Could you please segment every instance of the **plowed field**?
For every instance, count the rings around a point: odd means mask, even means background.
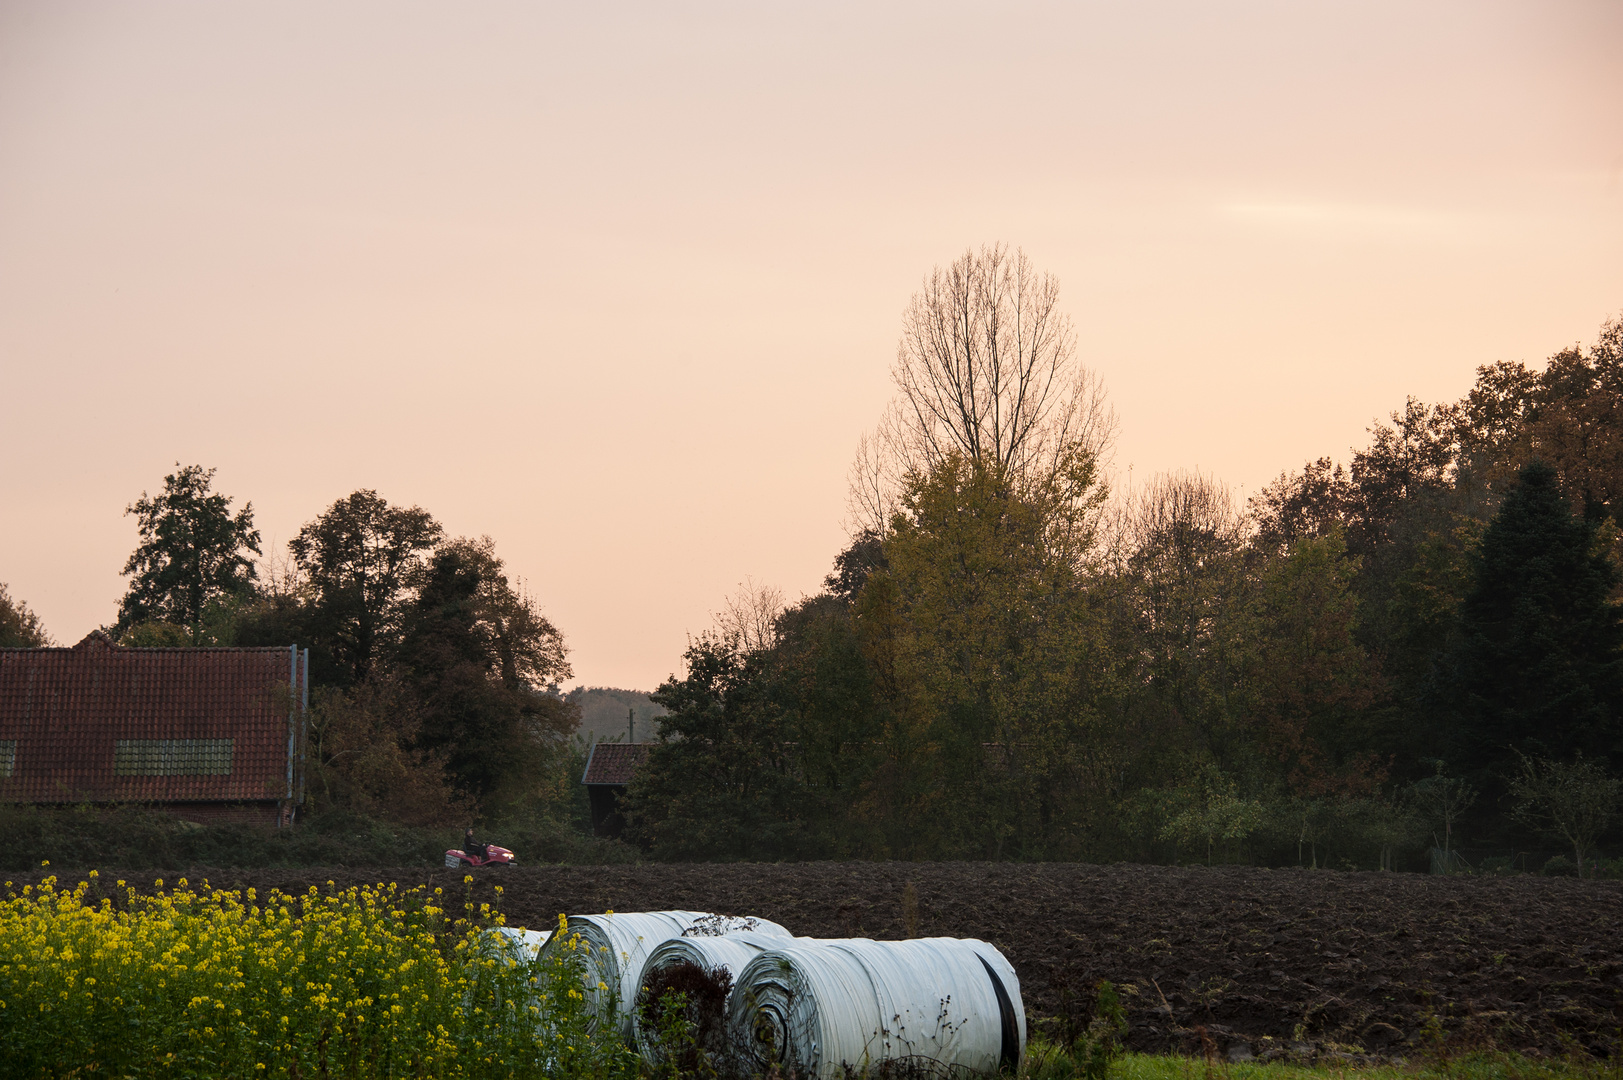
[[[1438,1028],[1449,1042],[1551,1053],[1573,1047],[1613,1054],[1623,1022],[1623,883],[1531,878],[1480,879],[1296,870],[960,863],[549,866],[476,872],[474,900],[494,900],[493,885],[504,886],[498,902],[510,924],[546,928],[563,912],[693,909],[765,916],[809,936],[975,936],[998,944],[1019,972],[1026,1009],[1036,1019],[1071,1011],[1100,977],[1124,987],[1134,1049],[1198,1049],[1202,1029],[1220,1052],[1263,1057],[1353,1050],[1383,1055],[1412,1055]],[[189,878],[222,886],[294,889],[390,880],[463,890],[459,871],[414,869],[390,871],[335,869],[290,871],[190,871]],[[907,884],[917,898],[910,926]],[[126,872],[131,880],[150,882],[152,875]]]

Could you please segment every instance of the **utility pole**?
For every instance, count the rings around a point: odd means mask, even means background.
[[[628,744],[634,742],[634,708],[628,708]]]

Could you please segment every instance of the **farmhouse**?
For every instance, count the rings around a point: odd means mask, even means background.
[[[309,654],[296,648],[125,648],[97,630],[71,648],[0,649],[0,802],[43,804],[146,804],[191,821],[230,819],[290,824],[303,797],[303,766]]]
[[[625,823],[619,809],[619,800],[624,797],[628,785],[636,770],[646,759],[651,743],[609,743],[599,742],[592,746],[582,780],[588,791],[593,832],[596,836],[618,837]]]

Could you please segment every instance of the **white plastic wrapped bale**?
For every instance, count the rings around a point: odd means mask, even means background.
[[[485,956],[505,963],[509,961],[528,972],[550,934],[546,932],[513,927],[499,927],[484,931],[476,940],[476,948]],[[539,1007],[534,981],[525,979],[522,1005]],[[474,1000],[474,992],[471,986],[463,995],[464,1008],[471,1008]],[[498,990],[498,1001],[503,991]]]
[[[894,942],[848,939],[797,942],[758,954],[739,975],[728,1006],[731,1037],[758,1071],[778,1070],[814,1080],[843,1078],[848,1067],[858,1072],[907,1058],[927,1071],[988,1073],[1018,1067],[1026,1042],[1025,1019],[1017,975],[999,949],[975,939],[927,938]]]
[[[611,1023],[618,1029],[621,1039],[632,1039],[631,1018],[643,965],[654,950],[665,942],[693,931],[704,937],[747,931],[785,938],[792,936],[780,925],[763,919],[727,917],[705,912],[667,911],[569,916],[567,930],[554,933],[540,952],[545,957],[567,947],[578,934],[580,948],[586,952],[588,960],[583,975],[583,992],[599,1023]]]
[[[720,935],[689,935],[668,940],[652,950],[637,980],[639,992],[663,971],[684,963],[692,963],[712,972],[725,968],[735,983],[746,966],[761,952],[784,946],[785,938],[781,935],[756,931],[742,931]],[[645,1030],[644,1016],[633,1006],[632,1017],[633,1045],[648,1063],[657,1069],[663,1059],[656,1032]],[[727,1021],[724,1015],[719,1020],[723,1025]],[[796,941],[807,941],[811,939],[790,939]]]
[[[509,957],[522,963],[533,962],[551,934],[546,931],[536,931],[514,927],[498,927],[487,932],[486,939],[498,954]]]

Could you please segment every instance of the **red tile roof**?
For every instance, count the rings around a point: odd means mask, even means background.
[[[291,652],[289,648],[123,648],[96,631],[72,648],[0,649],[0,802],[245,801],[276,800],[286,795],[290,720]]]
[[[652,744],[640,743],[600,743],[593,746],[582,780],[584,785],[606,785],[623,786],[628,784],[635,771],[644,761]]]

